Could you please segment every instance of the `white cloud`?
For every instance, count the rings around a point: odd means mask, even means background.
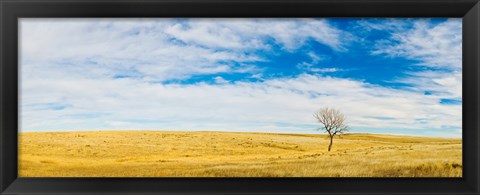
[[[418,20],[413,23],[413,28],[409,30],[405,29],[399,29],[392,32],[392,40],[384,40],[377,43],[376,49],[371,53],[375,55],[385,55],[391,57],[401,57],[417,61],[416,66],[425,68],[427,70],[406,72],[411,76],[409,77],[400,79],[396,81],[412,85],[414,90],[427,92],[437,96],[438,99],[444,98],[451,99],[461,99],[462,95],[462,19],[448,19],[447,21],[432,25],[426,20]]]
[[[445,68],[451,70],[456,70],[461,69],[462,45],[462,23],[461,19],[448,19],[448,20],[437,25],[433,25],[426,20],[419,20],[415,22],[413,28],[410,30],[401,30],[395,31],[392,35],[392,40],[380,42],[376,45],[377,49],[373,51],[373,54],[386,54],[392,57],[400,56],[419,61],[418,65],[436,68]]]
[[[230,82],[226,80],[222,77],[220,76],[219,76],[218,76],[214,78],[215,83],[220,84],[226,84]]]
[[[319,56],[319,55],[311,51],[306,54],[311,58],[313,64],[316,64],[322,60],[323,60],[328,57],[323,56]]]
[[[351,126],[364,127],[417,129],[440,128],[444,126],[460,126],[458,116],[461,115],[461,108],[447,105],[439,105],[435,97],[426,97],[421,94],[376,86],[354,80],[315,76],[306,74],[296,78],[284,79],[274,79],[263,82],[251,83],[241,82],[218,85],[211,85],[203,83],[195,85],[170,85],[146,83],[133,79],[103,80],[62,78],[63,82],[58,82],[59,78],[39,79],[31,79],[24,93],[28,91],[29,97],[22,99],[24,105],[38,104],[42,102],[52,102],[51,97],[56,97],[56,103],[74,105],[63,110],[33,110],[26,106],[22,106],[22,130],[75,129],[119,129],[117,121],[129,122],[122,128],[139,129],[217,130],[256,131],[286,131],[313,132],[317,125],[311,114],[318,108],[334,105],[345,113]],[[374,118],[371,116],[381,116],[395,119],[388,121]],[[277,125],[288,121],[295,125]],[[88,117],[80,118],[74,114],[83,114]],[[418,124],[418,119],[424,119],[424,123]],[[89,118],[88,114],[101,113]],[[90,128],[89,124],[101,124]]]
[[[101,20],[77,19],[20,19],[21,45],[21,64],[27,66],[42,69],[45,65],[50,66],[56,65],[62,68],[66,67],[72,70],[71,74],[81,74],[95,75],[99,77],[110,77],[116,74],[129,74],[133,72],[138,72],[150,80],[159,81],[174,79],[188,78],[193,75],[229,72],[246,71],[245,67],[237,67],[227,62],[232,61],[240,63],[261,61],[260,57],[229,50],[221,51],[211,48],[180,44],[171,41],[172,37],[164,33],[164,29],[174,24],[171,20],[166,19],[146,20],[125,20],[105,19]],[[79,72],[79,68],[89,73]]]
[[[414,20],[420,20],[417,18],[413,19],[399,18],[383,18],[379,19],[373,18],[370,18],[366,19],[361,19],[357,21],[355,26],[354,27],[356,30],[365,31],[369,32],[374,30],[381,31],[400,31],[405,29],[410,23],[414,22]]]
[[[293,50],[303,45],[306,40],[311,39],[329,46],[336,50],[345,50],[345,39],[349,39],[349,33],[341,31],[331,26],[326,20],[320,19],[284,19],[216,19],[214,23],[209,19],[200,19],[188,20],[182,23],[179,23],[167,28],[166,33],[175,38],[189,44],[194,44],[211,48],[238,49],[270,49],[271,47],[268,43],[268,38],[273,39],[275,43],[288,50]]]
[[[342,69],[336,68],[320,68],[321,64],[321,62],[328,61],[330,58],[328,56],[316,54],[316,53],[311,51],[307,53],[307,56],[310,58],[309,61],[304,61],[297,64],[296,67],[299,69],[312,72],[321,73],[330,73],[334,72],[343,71]]]
[[[271,50],[273,44],[278,44],[281,48],[291,51],[303,45],[307,40],[311,39],[331,47],[336,50],[345,50],[343,37],[348,37],[348,33],[335,29],[326,20],[310,19],[218,19],[214,20],[206,19],[50,19],[20,19],[21,47],[21,64],[41,69],[46,65],[57,64],[63,68],[68,63],[83,66],[81,67],[70,67],[73,75],[81,69],[89,71],[87,75],[95,75],[101,77],[109,77],[119,74],[128,74],[137,73],[152,81],[163,81],[171,79],[184,79],[196,75],[222,73],[249,72],[257,74],[256,66],[241,65],[264,61],[264,57],[254,52],[260,50]],[[82,69],[87,65],[90,69]],[[274,39],[274,43],[269,42]]]
[[[334,68],[311,68],[310,71],[315,72],[326,73],[330,73],[334,72],[343,71],[342,69]]]

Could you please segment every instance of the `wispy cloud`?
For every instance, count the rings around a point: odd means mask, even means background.
[[[72,70],[89,66],[90,72],[81,74],[108,76],[119,74],[140,73],[147,79],[158,81],[189,78],[193,75],[242,72],[249,69],[237,65],[253,63],[266,60],[258,51],[267,50],[276,45],[290,51],[302,46],[307,40],[312,39],[337,50],[344,49],[341,35],[346,33],[332,27],[325,20],[309,19],[296,20],[286,19],[253,19],[249,20],[241,19],[216,20],[198,19],[134,19],[105,19],[101,20],[73,19],[57,19],[53,20],[37,19],[22,19],[20,25],[22,36],[21,43],[23,65],[37,64],[41,68],[46,64],[57,64],[62,67],[67,63],[79,65],[83,67],[68,67]]]
[[[188,20],[168,27],[165,31],[167,34],[185,43],[203,46],[203,47],[225,49],[243,49],[247,50],[256,49],[268,49],[272,47],[267,43],[268,39],[272,39],[275,43],[288,50],[296,49],[304,44],[309,38],[327,45],[337,50],[345,49],[344,45],[342,41],[348,33],[335,28],[328,24],[327,20],[319,19],[216,19],[214,23],[209,19],[198,19],[196,20]]]
[[[410,129],[414,133],[423,129],[438,128],[447,125],[461,125],[457,119],[461,112],[461,107],[449,105],[438,105],[436,98],[425,97],[421,94],[376,86],[352,80],[309,75],[305,74],[291,79],[276,79],[253,83],[239,82],[231,84],[217,85],[202,84],[190,85],[175,85],[151,84],[132,79],[112,80],[77,79],[62,78],[62,83],[58,83],[58,78],[46,79],[33,79],[29,90],[31,101],[49,101],[52,96],[63,100],[62,103],[68,103],[76,106],[54,112],[36,111],[23,106],[22,118],[28,119],[28,123],[23,123],[23,129],[42,130],[59,129],[88,129],[90,124],[100,124],[93,129],[118,128],[116,124],[102,121],[124,121],[133,129],[215,129],[244,131],[286,131],[290,129],[302,132],[314,130],[316,123],[311,116],[312,112],[321,107],[334,105],[345,112],[352,126],[365,127]],[[278,127],[274,130],[254,124],[260,123],[272,125],[281,122],[293,122],[298,125],[307,125],[313,128],[307,129],[296,126],[288,127]],[[76,117],[64,118],[70,114],[77,113],[96,113],[98,112],[109,113],[96,118],[80,119]],[[131,122],[136,119],[150,119],[153,123]],[[386,121],[373,115],[395,119]],[[428,119],[419,125],[417,119]],[[48,93],[41,93],[43,89],[48,89]],[[72,122],[62,125],[65,120]]]
[[[312,73],[331,73],[343,71],[347,71],[345,69],[333,67],[324,67],[325,62],[330,60],[330,57],[326,55],[321,55],[316,53],[312,51],[308,52],[307,53],[308,59],[307,61],[303,61],[297,64],[296,67],[301,70],[304,71]]]
[[[461,69],[462,37],[462,24],[461,19],[450,19],[445,22],[436,25],[430,23],[426,20],[415,20],[413,23],[413,28],[394,31],[389,39],[377,43],[376,48],[372,53],[375,54],[385,54],[391,57],[406,57],[406,58],[418,61],[417,65],[435,68],[441,68],[451,70],[456,70]]]
[[[392,32],[391,39],[378,42],[375,49],[372,53],[375,55],[385,55],[389,57],[401,57],[417,61],[413,64],[421,69],[406,71],[409,77],[399,79],[398,81],[415,86],[415,90],[427,92],[431,95],[435,95],[439,98],[448,98],[461,100],[462,94],[462,76],[461,72],[462,68],[462,24],[461,19],[450,19],[441,23],[432,25],[426,20],[418,20],[413,23],[413,28]]]

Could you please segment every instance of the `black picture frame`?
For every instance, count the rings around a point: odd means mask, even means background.
[[[480,173],[479,152],[480,148],[479,119],[479,88],[480,74],[479,70],[480,38],[480,5],[477,0],[120,0],[114,1],[100,0],[0,0],[0,60],[0,194],[149,194],[153,193],[158,194],[473,194],[480,194]],[[463,178],[457,178],[17,178],[18,80],[18,18],[40,18],[61,17],[83,18],[130,17],[311,17],[463,17],[463,140]]]

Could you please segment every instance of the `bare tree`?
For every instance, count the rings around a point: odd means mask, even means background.
[[[327,134],[328,133],[330,139],[330,143],[328,147],[328,151],[330,151],[332,146],[334,136],[339,135],[339,136],[347,131],[348,131],[349,127],[345,124],[345,118],[343,114],[339,110],[332,108],[324,107],[326,108],[322,108],[313,114],[313,115],[318,121],[320,123],[324,126],[318,129],[320,130],[324,130]]]

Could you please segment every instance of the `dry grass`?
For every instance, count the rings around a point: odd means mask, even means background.
[[[90,132],[49,132],[21,133],[19,139],[19,177],[26,177],[462,177],[462,150],[461,139],[451,139],[365,134],[352,134],[335,139],[332,152],[327,152],[328,138],[324,135],[256,133],[200,132],[147,131],[94,131]]]

